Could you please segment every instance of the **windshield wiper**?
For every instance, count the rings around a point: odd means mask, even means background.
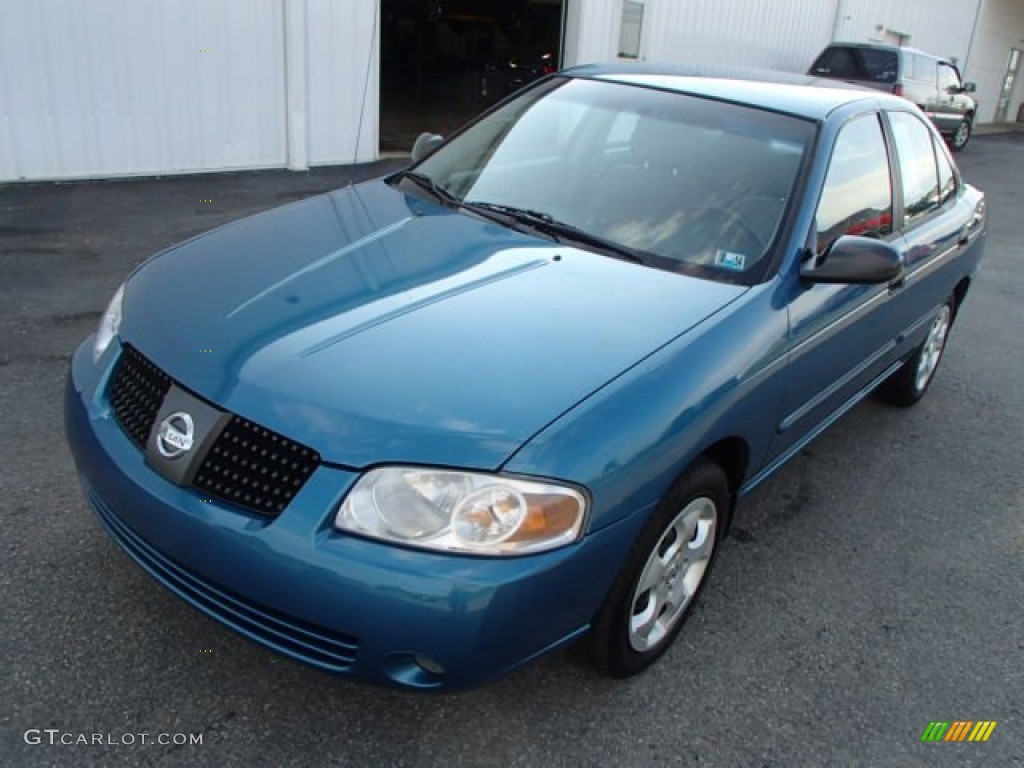
[[[646,263],[644,257],[636,251],[568,223],[557,220],[546,212],[481,201],[468,201],[463,204],[473,209],[483,209],[497,211],[552,237],[560,242],[569,241],[590,247],[636,263]]]
[[[541,211],[530,209],[482,201],[466,201],[466,205],[476,209],[484,209],[494,211],[505,214],[518,221],[524,221],[528,223],[538,222],[546,224],[552,224],[556,222],[551,215]]]
[[[484,201],[469,201],[460,199],[426,175],[415,171],[403,170],[395,174],[393,178],[409,180],[430,193],[440,202],[451,207],[465,209],[494,220],[513,221],[526,225],[535,231],[545,235],[558,242],[570,241],[637,263],[646,263],[645,259],[636,251],[565,222],[559,221],[546,212]]]
[[[517,222],[522,220],[519,216],[528,214],[531,218],[535,217],[550,221],[551,217],[540,212],[527,211],[497,204],[482,202],[468,202],[454,195],[427,175],[412,170],[403,170],[395,174],[392,178],[396,180],[407,179],[428,192],[437,200],[447,206],[471,211],[490,220],[508,224],[510,219]]]
[[[402,179],[406,179],[432,194],[438,201],[450,206],[455,207],[462,205],[462,201],[456,197],[446,189],[437,184],[433,179],[426,175],[415,171],[407,170],[401,170],[392,177],[397,180]]]

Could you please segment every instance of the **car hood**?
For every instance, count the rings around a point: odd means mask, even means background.
[[[154,256],[127,281],[121,336],[187,388],[210,401],[317,449],[326,461],[355,468],[385,461],[495,469],[532,435],[617,375],[739,296],[746,289],[660,271],[555,243],[399,192],[380,180],[320,195],[222,227]]]

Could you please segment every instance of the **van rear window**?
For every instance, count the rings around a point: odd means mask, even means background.
[[[879,83],[895,83],[897,79],[898,57],[894,51],[852,47],[830,47],[819,56],[812,67],[812,72],[819,76],[855,80],[866,80]]]

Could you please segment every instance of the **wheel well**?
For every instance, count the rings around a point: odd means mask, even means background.
[[[703,455],[716,464],[723,470],[726,476],[734,506],[740,488],[745,478],[749,457],[749,449],[745,441],[739,437],[731,436],[718,441],[704,451]],[[729,520],[727,524],[731,522],[732,515],[730,510]]]
[[[970,278],[965,277],[955,286],[953,293],[955,304],[954,309],[957,313],[967,294],[970,284]]]

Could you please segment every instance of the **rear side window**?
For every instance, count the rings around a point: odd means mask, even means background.
[[[897,80],[898,72],[898,55],[892,51],[865,49],[859,51],[861,57],[862,65],[866,78],[876,82],[887,83],[893,83]]]
[[[894,112],[889,114],[902,180],[904,211],[904,224],[910,224],[939,207],[940,201],[937,167],[931,133],[921,120],[907,112]]]
[[[897,79],[898,59],[896,52],[877,49],[837,46],[827,48],[812,65],[812,74],[835,78],[857,80],[867,80],[880,83],[895,83]]]
[[[891,182],[888,155],[879,120],[876,115],[867,115],[853,120],[845,125],[837,138],[816,216],[817,232],[817,253],[822,254],[843,234],[882,237],[892,233],[892,205]]]

